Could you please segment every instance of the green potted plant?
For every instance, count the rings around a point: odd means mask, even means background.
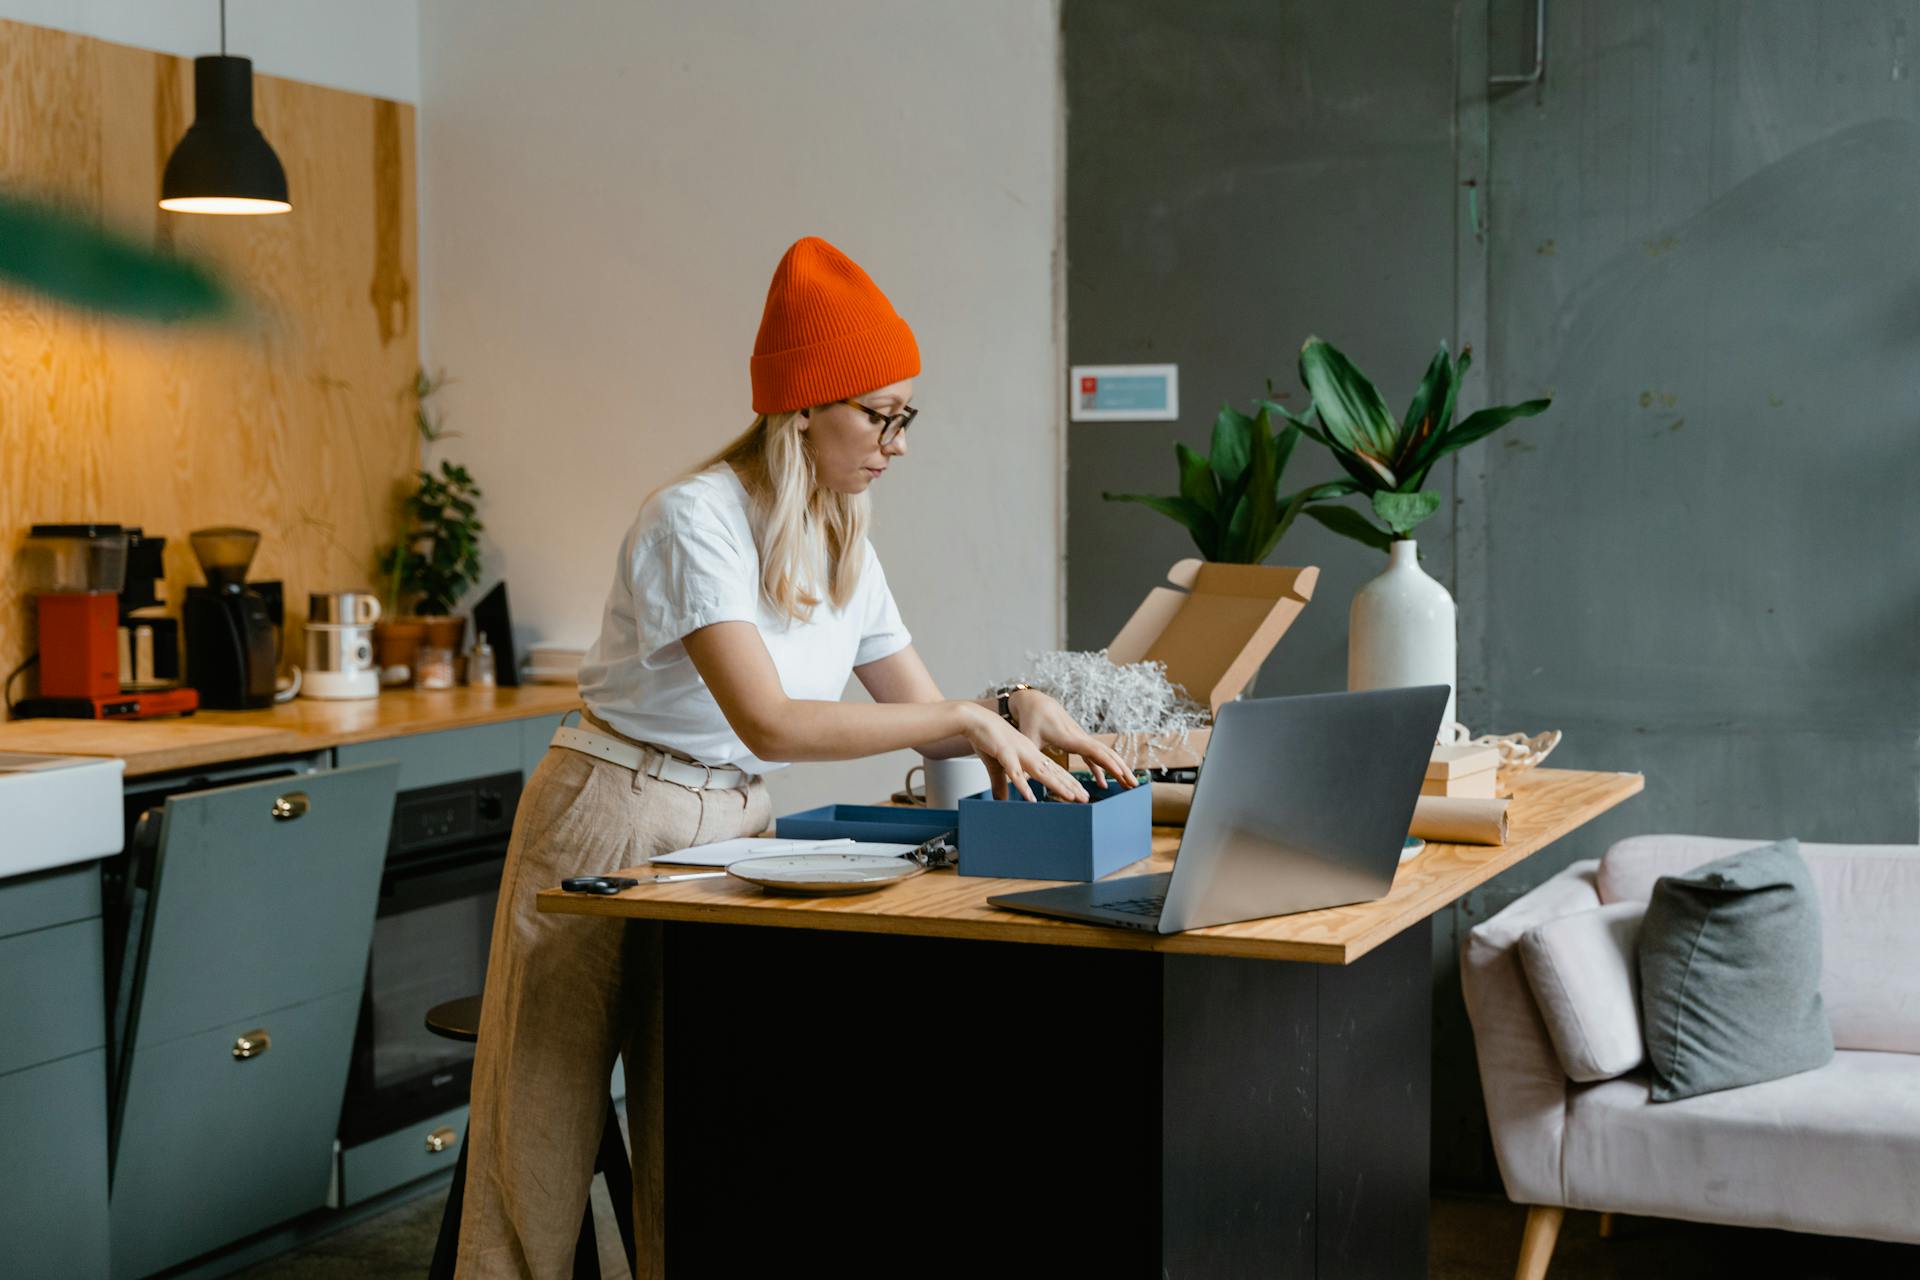
[[[1336,348],[1314,336],[1301,347],[1299,375],[1312,396],[1318,423],[1298,422],[1301,432],[1327,448],[1350,478],[1325,487],[1366,496],[1377,523],[1351,508],[1328,504],[1308,508],[1308,514],[1332,530],[1389,553],[1389,568],[1358,591],[1350,609],[1349,688],[1360,689],[1443,682],[1457,688],[1455,608],[1451,595],[1420,568],[1413,530],[1437,511],[1441,498],[1424,487],[1437,461],[1521,418],[1540,414],[1552,403],[1548,398],[1482,409],[1454,423],[1459,387],[1471,363],[1471,350],[1465,347],[1456,361],[1442,342],[1403,417],[1396,421],[1373,383]],[[1453,721],[1456,703],[1450,694],[1443,722]]]
[[[1353,491],[1342,482],[1307,487],[1289,495],[1281,487],[1285,469],[1305,425],[1277,404],[1263,400],[1252,418],[1224,404],[1213,427],[1210,455],[1201,455],[1182,442],[1175,443],[1180,493],[1170,496],[1103,493],[1104,500],[1138,503],[1171,518],[1185,527],[1205,560],[1259,565],[1269,556],[1300,513],[1314,502]],[[1273,428],[1276,415],[1285,421],[1278,431]]]
[[[408,600],[425,628],[427,644],[458,651],[464,637],[465,619],[452,614],[461,597],[477,582],[481,571],[479,536],[485,527],[477,517],[477,500],[484,496],[465,467],[443,460],[437,473],[425,470],[417,472],[417,486],[405,502],[409,526],[401,538],[380,559],[390,601]]]

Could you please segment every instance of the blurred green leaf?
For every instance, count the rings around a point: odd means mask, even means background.
[[[210,270],[154,251],[128,237],[99,228],[92,220],[46,202],[0,192],[0,279],[54,300],[101,313],[149,321],[214,320],[231,316],[238,308],[236,297]]]

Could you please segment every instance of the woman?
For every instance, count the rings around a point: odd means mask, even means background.
[[[533,894],[567,876],[612,872],[664,851],[764,831],[772,818],[763,776],[786,762],[846,759],[911,747],[936,757],[975,752],[987,763],[997,797],[1037,779],[1060,797],[1084,802],[1087,791],[1043,750],[1079,752],[1099,775],[1134,785],[1130,771],[1047,696],[1021,687],[982,702],[945,700],[912,646],[866,534],[869,489],[904,454],[919,353],[912,332],[861,268],[827,242],[812,237],[793,244],[774,272],[751,364],[755,424],[696,473],[651,495],[622,544],[599,638],[581,669],[582,729],[561,732],[523,791],[502,882],[476,1056],[459,1274],[557,1276],[568,1272],[603,1121],[607,1081],[626,1032],[624,929],[618,922],[537,914]],[[851,673],[875,699],[872,705],[837,701]]]

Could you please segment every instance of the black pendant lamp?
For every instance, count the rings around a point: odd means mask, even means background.
[[[221,0],[221,54],[195,58],[195,119],[170,156],[163,175],[160,207],[171,211],[233,215],[283,213],[291,210],[284,170],[275,152],[254,123],[251,60],[226,54],[225,0]]]

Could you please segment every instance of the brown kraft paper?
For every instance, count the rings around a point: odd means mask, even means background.
[[[1409,834],[1431,841],[1485,845],[1501,845],[1506,842],[1508,800],[1456,797],[1422,797],[1417,801]]]

